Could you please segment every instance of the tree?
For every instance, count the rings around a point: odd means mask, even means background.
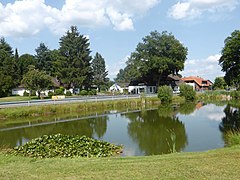
[[[57,75],[60,80],[65,86],[66,88],[75,87],[84,88],[82,87],[86,88],[90,87],[92,76],[91,62],[90,64],[91,59],[90,53],[91,53],[89,46],[90,45],[87,38],[79,33],[76,26],[72,26],[70,31],[67,31],[66,35],[60,38],[60,46],[59,50],[61,58],[57,61],[58,66],[58,70]]]
[[[52,74],[52,60],[50,55],[50,51],[47,46],[43,43],[40,43],[39,47],[37,47],[35,51],[36,51],[35,60],[36,58],[36,67],[37,69],[45,71],[50,75]]]
[[[239,30],[235,30],[231,35],[232,36],[227,37],[224,42],[225,45],[224,46],[221,53],[222,54],[219,60],[219,63],[222,68],[222,71],[226,73],[224,77],[225,80],[228,85],[234,85],[238,88],[239,88],[240,78],[240,70],[239,72],[240,66],[240,32]]]
[[[93,76],[93,82],[96,86],[97,85],[99,91],[100,93],[100,90],[101,86],[106,85],[107,85],[107,83],[109,79],[107,78],[108,72],[106,69],[105,62],[104,58],[100,55],[102,54],[97,53],[96,54],[92,62]]]
[[[0,41],[0,97],[6,96],[10,94],[11,93],[11,89],[15,86],[17,81],[14,81],[14,79],[16,72],[14,60],[11,46],[6,42],[4,38],[1,38]]]
[[[1,37],[3,38],[0,38],[0,49],[5,51],[6,52],[11,56],[13,55],[13,51],[11,46],[6,42],[5,38]]]
[[[17,66],[19,73],[19,77],[22,81],[23,75],[27,73],[29,69],[28,70],[29,65],[34,65],[35,67],[36,62],[33,55],[28,54],[24,54],[20,56],[18,60]]]
[[[228,86],[227,85],[223,77],[216,77],[214,82],[213,87],[214,90],[219,89],[224,89]]]
[[[131,55],[127,62],[127,65],[124,71],[125,76],[131,77],[131,80],[136,79],[147,82],[156,83],[157,87],[159,86],[160,82],[166,79],[169,74],[178,74],[178,72],[184,68],[184,63],[186,59],[187,53],[187,48],[182,45],[170,32],[170,34],[165,31],[161,33],[154,31],[147,36],[143,38],[143,42],[139,43],[135,51]]]
[[[40,98],[40,94],[42,90],[43,91],[47,89],[51,86],[53,85],[51,79],[51,77],[44,71],[42,71],[34,68],[36,67],[31,65],[29,67],[29,71],[25,74],[24,74],[23,78],[22,83],[28,90],[32,91],[36,91],[38,94],[39,99]]]

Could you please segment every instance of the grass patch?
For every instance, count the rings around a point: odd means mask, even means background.
[[[232,131],[228,131],[225,135],[226,141],[228,146],[231,146],[240,145],[240,131],[238,130],[230,130]]]
[[[135,99],[107,101],[92,102],[65,104],[51,105],[37,106],[10,108],[0,109],[0,119],[14,118],[33,117],[44,116],[56,114],[72,113],[83,112],[99,110],[104,111],[104,110],[122,108],[128,108],[145,107],[160,103],[160,100],[157,98],[146,98],[144,102],[142,99]]]
[[[63,158],[41,159],[35,159],[18,156],[8,155],[0,153],[0,175],[2,179],[83,179],[239,179],[240,169],[240,161],[238,160],[240,157],[240,146],[227,148],[208,151],[207,152],[189,153],[177,153],[166,155],[139,157],[130,157],[122,158],[118,157],[106,158]]]

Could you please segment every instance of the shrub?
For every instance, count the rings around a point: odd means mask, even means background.
[[[88,91],[86,90],[81,90],[80,93],[80,95],[85,96],[83,95],[88,95]]]
[[[64,95],[64,89],[62,88],[58,88],[60,89],[56,89],[54,93],[54,95]]]
[[[66,91],[66,96],[72,96],[72,95],[71,91]]]
[[[23,96],[29,96],[29,93],[25,91],[24,90]]]
[[[31,91],[31,96],[36,96],[36,91],[32,90],[34,91]]]
[[[88,95],[97,95],[97,92],[94,88],[92,91],[91,89],[88,93]]]
[[[158,98],[163,102],[168,102],[172,101],[173,91],[171,87],[169,86],[165,86],[167,85],[159,87],[158,92]]]
[[[235,99],[240,99],[240,91],[232,91],[230,94],[231,98],[237,100]]]
[[[196,96],[196,92],[194,91],[192,86],[184,84],[183,84],[181,85],[180,86],[180,96],[185,97],[186,100],[194,100]]]
[[[49,98],[50,96],[51,98],[54,94],[54,92],[50,91],[48,93]]]

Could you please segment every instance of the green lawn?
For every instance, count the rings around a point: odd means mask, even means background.
[[[5,155],[0,152],[0,179],[78,179],[240,179],[240,146],[235,146],[235,147],[213,150],[205,152],[185,153],[180,153],[165,155],[142,157],[127,157],[119,158],[121,157],[109,158],[95,158],[91,159],[83,158],[77,158],[67,159],[63,158],[43,159],[34,159],[10,155]]]
[[[4,97],[0,98],[0,102],[6,102],[21,101],[25,101],[30,100],[37,99],[37,97],[33,97],[23,96],[13,96],[9,97]]]

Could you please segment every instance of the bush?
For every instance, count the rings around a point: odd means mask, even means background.
[[[34,91],[31,91],[31,96],[36,96],[36,91],[32,90]]]
[[[50,91],[48,93],[48,97],[50,97],[51,98],[54,94],[54,92]]]
[[[64,88],[58,88],[60,89],[56,89],[54,93],[54,95],[64,95]]]
[[[25,91],[24,90],[23,96],[29,96],[29,93]]]
[[[72,96],[72,95],[71,91],[66,91],[66,96]]]
[[[88,95],[97,95],[97,92],[94,88],[92,91],[91,89],[88,93]]]
[[[171,87],[169,86],[165,86],[167,85],[159,87],[158,92],[158,98],[163,102],[170,102],[172,101],[173,91]]]
[[[80,92],[80,96],[81,95],[83,96],[88,95],[88,91],[86,90],[81,90]]]
[[[185,97],[186,100],[194,100],[196,96],[196,92],[194,91],[192,86],[184,84],[183,84],[181,85],[180,86],[180,96]]]
[[[228,131],[225,135],[226,141],[228,146],[240,145],[240,131],[238,130],[230,130],[232,131]]]
[[[240,99],[240,91],[232,91],[230,94],[231,98],[237,100],[235,99]]]

